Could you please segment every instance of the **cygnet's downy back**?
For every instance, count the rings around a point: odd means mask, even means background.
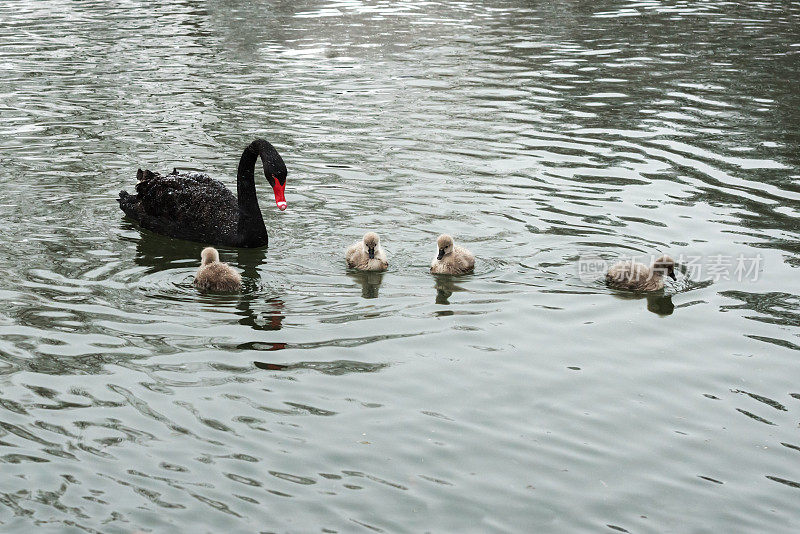
[[[196,274],[194,281],[195,287],[200,290],[216,292],[235,292],[241,289],[241,276],[237,271],[227,264],[219,261],[219,255],[217,250],[212,247],[206,247],[201,254],[201,265]]]
[[[676,281],[674,269],[675,263],[673,259],[665,254],[656,259],[651,267],[634,261],[626,261],[618,263],[611,267],[605,277],[606,285],[611,288],[638,291],[656,291],[664,288],[664,274]]]

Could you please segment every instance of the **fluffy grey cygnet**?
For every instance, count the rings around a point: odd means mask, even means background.
[[[363,271],[385,271],[388,267],[388,263],[385,252],[381,246],[379,236],[374,232],[369,232],[364,235],[362,240],[356,242],[347,249],[346,254],[347,267]]]
[[[448,274],[459,275],[473,272],[475,259],[473,254],[468,250],[460,246],[456,246],[452,237],[446,234],[438,236],[437,243],[438,252],[431,265],[431,273],[436,274]]]
[[[654,291],[663,289],[665,274],[676,280],[674,269],[674,260],[665,254],[656,259],[651,267],[634,261],[626,261],[618,263],[610,268],[605,277],[606,285],[611,288],[641,291]]]
[[[238,291],[241,287],[241,276],[237,271],[227,264],[219,261],[219,255],[217,250],[212,247],[206,247],[201,254],[201,265],[196,274],[194,281],[194,286],[201,290],[217,292],[233,292]]]

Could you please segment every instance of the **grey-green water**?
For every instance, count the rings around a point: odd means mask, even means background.
[[[796,532],[800,525],[799,227],[800,205],[800,5],[796,2],[335,2],[182,1],[178,2],[5,1],[0,4],[0,525],[1,532],[340,532]],[[247,286],[241,297],[199,295],[190,284],[202,245],[161,238],[124,221],[113,198],[135,181],[136,169],[203,169],[232,186],[241,149],[258,135],[274,142],[289,166],[288,211],[277,212],[265,181],[257,183],[271,240],[269,250],[222,250],[223,259],[242,269]],[[647,257],[661,251],[683,258],[683,275],[662,294],[647,298],[614,293],[579,268],[581,258]],[[449,231],[479,257],[475,276],[437,280],[427,273],[436,234]],[[367,229],[380,231],[392,265],[385,275],[355,276],[344,270],[343,249]]]

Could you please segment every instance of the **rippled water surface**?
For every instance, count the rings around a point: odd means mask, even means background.
[[[456,2],[183,0],[175,2],[6,0],[0,4],[0,458],[0,531],[5,532],[367,532],[797,532],[800,527],[800,244],[800,5],[796,2]],[[190,285],[202,245],[156,236],[125,221],[115,201],[118,190],[132,188],[138,168],[204,170],[233,187],[240,151],[256,136],[272,140],[288,165],[287,212],[278,212],[265,181],[257,183],[270,238],[269,250],[220,250],[244,275],[246,289],[237,296],[201,295]],[[678,281],[653,296],[607,290],[587,266],[664,252],[680,260]],[[434,279],[427,271],[437,235],[445,230],[477,254],[474,276]],[[342,251],[368,228],[378,230],[391,259],[389,272],[364,276],[346,272]]]

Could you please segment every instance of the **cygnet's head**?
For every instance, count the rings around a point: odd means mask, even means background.
[[[211,247],[207,247],[201,252],[201,256],[202,264],[205,265],[219,261],[219,256],[218,252],[215,248]]]
[[[666,274],[675,281],[676,277],[674,270],[675,263],[673,259],[667,255],[663,255],[656,259],[653,265],[653,271],[662,275]]]
[[[375,251],[379,244],[379,236],[374,232],[369,232],[364,235],[363,240],[364,249],[370,259],[374,259],[375,255]]]
[[[437,259],[440,260],[445,256],[449,254],[453,253],[454,243],[453,238],[449,235],[443,234],[438,237],[437,242],[438,252]]]

